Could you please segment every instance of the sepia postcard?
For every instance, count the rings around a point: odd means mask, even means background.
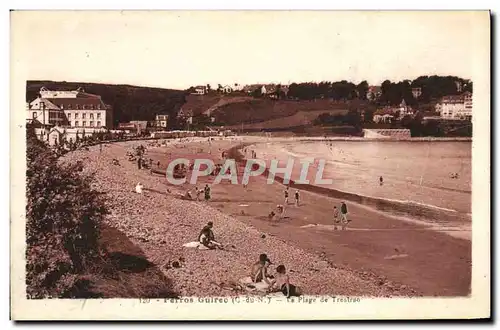
[[[19,320],[333,320],[486,319],[491,318],[490,233],[490,11],[32,11],[11,11],[11,217],[11,319]]]

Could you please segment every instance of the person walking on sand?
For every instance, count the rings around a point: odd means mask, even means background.
[[[340,218],[339,209],[338,210],[337,206],[334,206],[333,212],[334,224],[334,230],[337,230],[337,226],[340,222]]]
[[[139,157],[137,159],[137,164],[139,171],[142,167],[142,159],[143,158]]]
[[[299,199],[300,199],[299,195],[299,191],[297,189],[295,192],[295,205],[298,206],[299,206]]]
[[[204,195],[205,201],[206,201],[210,200],[211,196],[210,195],[210,188],[207,183],[206,186],[204,188]]]
[[[347,212],[348,214],[347,206],[345,202],[342,202],[341,207],[341,214],[342,230],[345,230],[349,221],[347,218]]]
[[[379,181],[380,185],[383,185],[383,178],[384,177],[380,176]]]
[[[288,185],[284,193],[285,201],[284,199],[284,204],[287,205],[288,205],[289,192],[288,190],[289,188]]]

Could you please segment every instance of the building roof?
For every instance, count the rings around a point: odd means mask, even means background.
[[[41,109],[41,103],[45,104],[45,109],[48,110],[60,110],[60,108],[49,100],[48,99],[44,99],[39,97],[31,102],[30,104],[30,109]],[[35,105],[35,104],[39,104],[39,106],[32,108],[31,107]]]
[[[52,98],[50,99],[45,99],[43,100],[48,100],[59,108],[63,107],[64,109],[68,109],[69,104],[70,105],[74,106],[77,105],[100,105],[102,110],[106,110],[106,107],[102,100],[98,98]]]

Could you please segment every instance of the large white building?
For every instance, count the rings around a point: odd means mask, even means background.
[[[440,110],[441,118],[448,119],[452,119],[471,120],[472,116],[472,110],[473,104],[472,97],[472,93],[468,92],[458,95],[453,95],[445,96],[441,99],[440,106],[435,108]]]
[[[89,130],[104,128],[112,128],[113,124],[112,117],[112,109],[104,103],[99,95],[85,93],[82,88],[72,91],[51,91],[42,87],[38,97],[30,103],[27,108],[27,119],[34,124],[40,124],[46,126],[55,126],[77,128],[85,128]]]

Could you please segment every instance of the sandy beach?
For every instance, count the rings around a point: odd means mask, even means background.
[[[98,145],[87,151],[78,151],[65,156],[69,160],[83,160],[87,171],[95,173],[96,188],[108,195],[113,213],[106,219],[109,225],[120,230],[143,250],[148,259],[159,267],[174,283],[174,287],[183,296],[235,295],[242,293],[234,290],[234,283],[248,275],[252,263],[256,261],[260,253],[267,253],[275,265],[284,264],[290,271],[291,282],[300,286],[305,294],[316,295],[383,296],[465,296],[470,293],[471,261],[471,244],[469,240],[457,238],[416,223],[397,219],[377,210],[348,202],[350,223],[347,231],[333,231],[332,205],[339,205],[340,200],[310,191],[301,191],[301,205],[297,207],[291,204],[286,206],[286,218],[278,220],[268,218],[269,212],[283,202],[284,186],[278,182],[268,185],[264,176],[252,178],[247,188],[231,184],[226,180],[212,187],[212,199],[208,202],[185,200],[179,197],[195,186],[188,183],[178,186],[170,185],[164,176],[137,169],[136,163],[127,161],[125,154],[132,146],[147,143],[135,141],[107,144],[100,154]],[[219,160],[223,152],[250,140],[225,139],[208,142],[175,143],[169,142],[167,146],[147,149],[146,157],[161,162],[160,168],[164,170],[169,160],[179,157],[191,159],[200,158]],[[228,250],[202,251],[183,247],[182,244],[196,240],[199,230],[209,221],[213,221],[216,238],[226,246]],[[145,195],[135,194],[134,188],[138,181],[145,186]],[[212,181],[214,177],[198,179],[198,189]],[[173,260],[180,260],[181,267],[175,268],[169,266]],[[112,165],[112,158],[120,160],[120,165]],[[294,199],[292,187],[290,202]]]

